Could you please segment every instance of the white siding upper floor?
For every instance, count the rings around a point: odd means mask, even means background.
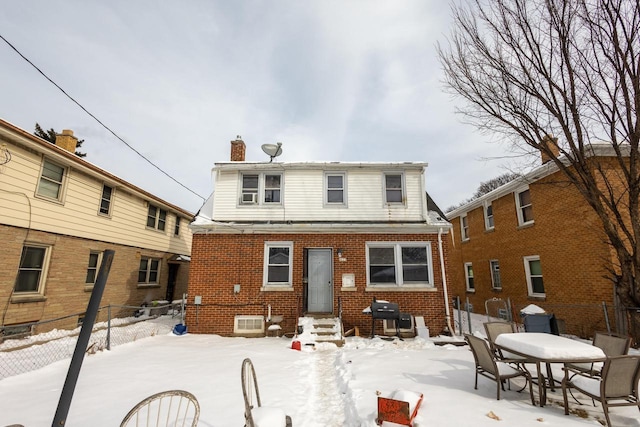
[[[0,224],[149,249],[172,253],[190,255],[192,234],[188,226],[192,214],[168,203],[104,171],[61,148],[43,141],[0,119],[0,146],[4,145],[4,153],[8,152],[10,160],[0,165]],[[180,223],[176,235],[176,223],[179,218]]]
[[[215,221],[259,222],[263,221],[282,222],[424,222],[428,219],[424,178],[425,163],[276,163],[229,162],[216,164],[214,171],[215,183],[212,218]]]

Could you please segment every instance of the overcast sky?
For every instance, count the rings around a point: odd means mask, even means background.
[[[283,142],[281,161],[427,161],[427,190],[443,210],[470,197],[480,183],[506,172],[504,160],[484,160],[503,155],[505,148],[463,123],[454,112],[456,100],[444,92],[443,77],[436,53],[436,42],[446,43],[451,13],[446,1],[244,1],[4,0],[0,9],[0,34],[103,123],[171,176],[204,197],[212,191],[211,168],[216,161],[229,161],[230,141],[240,134],[247,145],[247,161],[269,161],[260,148],[265,143]],[[0,40],[0,117],[30,132],[37,121],[43,128],[70,129],[85,142],[81,150],[88,154],[85,159],[176,205],[196,213],[203,200],[171,181],[125,146]]]

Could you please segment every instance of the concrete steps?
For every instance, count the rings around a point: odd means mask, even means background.
[[[343,346],[345,341],[342,332],[342,324],[340,319],[331,315],[316,315],[301,317],[298,320],[298,326],[302,328],[302,332],[297,336],[303,345],[315,345],[315,343],[324,343],[322,342],[332,343],[339,347]]]

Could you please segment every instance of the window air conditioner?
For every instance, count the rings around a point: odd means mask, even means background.
[[[241,203],[246,204],[256,204],[257,202],[258,194],[256,193],[242,193]]]
[[[383,329],[384,335],[391,336],[396,335],[397,332],[396,327],[396,319],[383,319]],[[411,326],[408,328],[400,328],[399,330],[401,337],[411,337],[415,335],[415,325],[414,316],[410,316],[411,322]]]

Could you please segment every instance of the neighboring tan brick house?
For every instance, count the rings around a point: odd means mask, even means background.
[[[56,136],[56,145],[41,139],[5,121],[0,119],[0,234],[3,258],[0,264],[0,282],[1,332],[7,335],[28,329],[32,323],[76,314],[62,321],[39,327],[37,333],[52,328],[73,328],[81,321],[91,294],[104,249],[113,249],[115,255],[101,303],[102,307],[109,304],[139,306],[143,302],[181,297],[187,286],[191,240],[191,233],[188,227],[193,215],[105,171],[75,155],[77,140],[69,129]]]
[[[223,335],[263,335],[269,314],[283,316],[282,327],[285,332],[295,332],[298,316],[309,313],[341,314],[345,330],[358,326],[361,334],[371,333],[371,317],[361,312],[371,304],[373,298],[398,303],[401,311],[422,317],[432,333],[439,333],[446,327],[445,306],[446,271],[450,224],[443,218],[426,194],[424,180],[425,163],[361,163],[315,162],[293,163],[244,161],[245,143],[240,139],[231,142],[231,162],[216,163],[213,169],[215,189],[210,203],[206,204],[191,225],[193,240],[186,325],[191,333],[213,333]],[[382,326],[376,325],[376,333],[382,332]]]
[[[607,278],[609,270],[615,263],[600,221],[574,186],[569,184],[553,162],[546,162],[534,170],[448,213],[447,217],[453,224],[451,256],[450,260],[452,297],[460,297],[464,309],[467,298],[474,312],[485,314],[485,301],[495,298],[511,302],[513,319],[520,322],[519,311],[529,304],[538,305],[561,320],[567,332],[590,338],[594,330],[607,330],[607,321],[602,302],[606,305],[611,328],[623,333],[625,327],[619,312],[615,312],[616,300],[613,282]],[[605,145],[594,150],[598,156],[606,156]]]

